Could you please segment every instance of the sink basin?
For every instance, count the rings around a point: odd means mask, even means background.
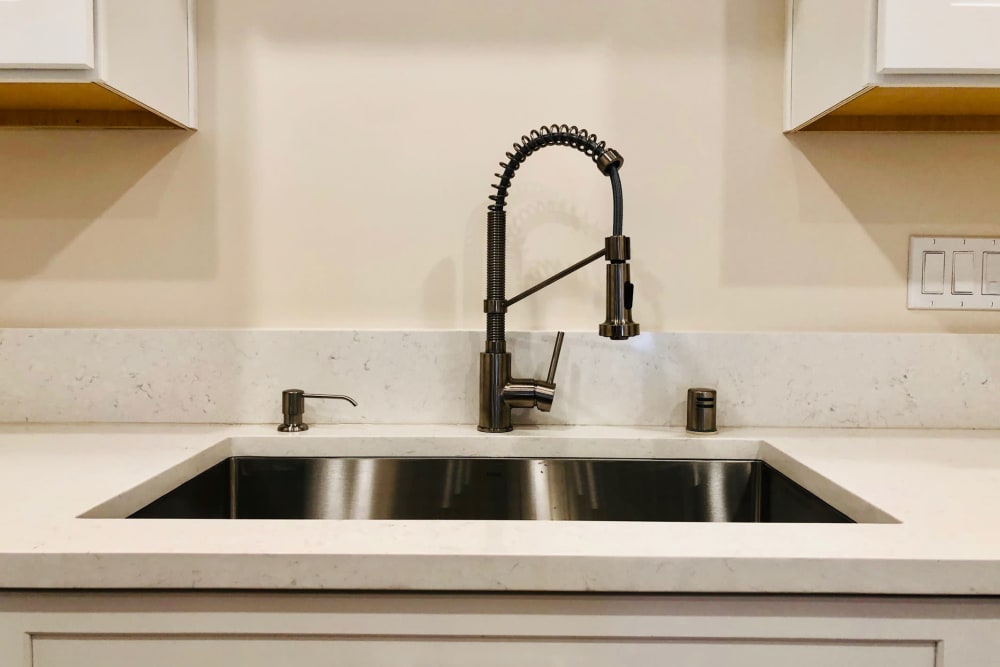
[[[854,523],[850,518],[760,460],[658,460],[464,458],[302,458],[238,456],[224,460],[132,514],[129,518],[243,519],[542,520],[682,522],[779,522]]]

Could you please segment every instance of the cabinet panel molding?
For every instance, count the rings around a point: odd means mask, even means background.
[[[94,67],[94,47],[93,0],[2,0],[0,4],[0,69],[88,69]]]
[[[356,637],[275,636],[233,635],[212,637],[46,637],[35,637],[32,645],[33,667],[111,667],[137,665],[148,667],[215,667],[220,664],[247,667],[271,667],[278,664],[305,665],[338,663],[358,666],[404,664],[413,667],[508,667],[517,664],[557,667],[568,664],[580,667],[602,667],[625,663],[633,667],[661,667],[666,660],[682,664],[738,664],[744,667],[796,667],[807,664],[811,667],[882,667],[888,663],[900,667],[935,667],[936,643],[920,643],[783,640],[694,639],[655,637],[620,639],[570,637],[412,637],[408,636]]]
[[[0,593],[0,664],[32,664],[36,667],[91,667],[240,664],[249,667],[278,664],[327,664],[334,660],[353,665],[413,664],[448,667],[452,665],[567,664],[592,665],[733,664],[774,667],[807,665],[813,667],[898,665],[902,667],[985,666],[1000,652],[1000,599],[772,596],[581,595],[373,593],[179,593],[137,592],[38,592]]]
[[[995,48],[997,37],[1000,33],[1000,4],[981,0],[879,0],[878,58],[877,71],[887,73],[967,73],[990,74],[1000,73],[1000,49]]]

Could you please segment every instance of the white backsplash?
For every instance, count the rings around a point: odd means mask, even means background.
[[[359,401],[357,409],[344,402],[307,401],[306,421],[316,423],[475,423],[477,416],[478,355],[484,338],[481,332],[202,330],[0,329],[0,422],[115,422],[264,423],[280,421],[280,390],[287,388],[351,395]],[[610,341],[589,332],[567,334],[557,376],[558,390],[552,413],[515,410],[515,422],[532,423],[681,426],[687,387],[711,386],[719,390],[719,424],[732,426],[1000,428],[1000,335],[783,333],[647,333],[626,342]],[[547,369],[553,333],[518,333],[507,336],[517,377],[542,377]]]

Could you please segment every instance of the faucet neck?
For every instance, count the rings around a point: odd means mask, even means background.
[[[505,294],[506,220],[505,210],[490,210],[488,214],[487,233],[487,276],[486,299],[483,306],[487,316],[486,352],[505,352],[505,316],[508,307]]]
[[[611,181],[614,207],[613,216],[613,236],[622,235],[622,191],[618,171],[624,161],[621,155],[585,129],[564,125],[552,125],[533,130],[513,146],[513,151],[506,154],[507,161],[499,163],[504,171],[495,175],[500,180],[493,186],[496,192],[491,198],[487,220],[487,285],[484,310],[487,316],[486,352],[505,352],[505,316],[509,304],[505,295],[506,235],[506,199],[514,174],[528,156],[546,146],[559,145],[572,147],[588,156]],[[575,266],[553,279],[557,279],[580,267]],[[589,258],[581,266],[600,257],[600,255]]]

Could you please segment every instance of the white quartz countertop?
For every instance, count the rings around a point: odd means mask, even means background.
[[[481,435],[470,426],[318,426],[303,434],[279,434],[267,426],[171,426],[167,425],[0,426],[0,588],[464,590],[1000,595],[1000,431],[944,431],[735,429],[695,438],[678,429],[597,427],[534,427],[502,435]],[[532,521],[371,521],[131,520],[93,517],[124,516],[225,457],[240,455],[276,456],[481,456],[671,458],[761,458],[857,519],[877,522],[852,524],[761,524]]]

